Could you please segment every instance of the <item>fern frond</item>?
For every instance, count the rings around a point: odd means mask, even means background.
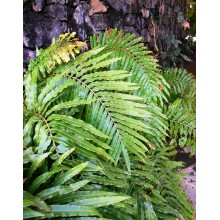
[[[150,54],[151,52],[146,49],[140,38],[135,38],[135,34],[127,34],[124,36],[122,36],[122,29],[120,32],[116,29],[112,29],[110,36],[107,30],[104,34],[99,34],[99,36],[93,35],[90,39],[90,43],[92,48],[99,46],[106,46],[102,53],[112,52],[110,57],[122,57],[122,59],[117,62],[113,63],[110,67],[110,69],[119,70],[125,70],[130,72],[129,81],[137,83],[141,87],[134,93],[137,95],[144,98],[146,100],[155,100],[159,99],[161,101],[166,98],[160,89],[159,85],[163,85],[165,92],[169,86],[163,78],[158,72],[158,65],[156,60],[152,58]]]
[[[182,99],[182,104],[184,108],[191,109],[195,112],[195,98],[196,92],[195,88],[196,82],[194,76],[189,73],[187,73],[187,71],[183,69],[172,68],[165,71],[162,74],[165,79],[170,86],[169,92],[170,94],[169,101],[172,102],[176,100],[178,98]]]
[[[183,174],[178,172],[181,167],[182,169],[182,163],[174,161],[170,159],[176,152],[173,147],[169,147],[157,150],[147,156],[147,163],[142,162],[137,156],[131,156],[131,175],[128,176],[120,163],[117,168],[103,162],[103,164],[110,172],[113,179],[108,179],[107,174],[97,171],[95,175],[91,173],[92,169],[88,170],[87,172],[83,172],[84,177],[91,179],[91,183],[95,183],[95,185],[89,185],[85,186],[85,190],[95,190],[94,194],[98,193],[106,187],[112,192],[110,193],[118,192],[129,195],[133,197],[125,201],[126,207],[118,205],[119,204],[101,208],[100,211],[103,215],[103,217],[108,217],[109,213],[116,219],[147,219],[151,217],[153,219],[183,219],[188,220],[192,219],[193,214],[193,210],[191,206],[188,202],[183,190],[179,184],[182,180]]]
[[[131,160],[134,161],[134,167],[132,167],[136,176],[140,175],[134,179],[137,184],[134,188],[139,192],[142,199],[138,197],[138,201],[140,208],[145,204],[142,203],[149,201],[152,203],[152,208],[156,214],[157,218],[162,217],[162,219],[178,218],[181,219],[191,219],[193,215],[193,210],[191,206],[188,202],[185,196],[181,187],[178,183],[182,180],[182,174],[177,172],[182,166],[181,162],[172,161],[169,156],[176,153],[173,149],[173,147],[169,147],[161,150],[158,150],[151,155],[148,159],[150,162],[150,164],[144,164],[138,160],[134,158]],[[149,178],[152,176],[153,178]]]
[[[71,33],[67,33],[59,36],[59,38],[46,49],[42,49],[38,50],[37,57],[36,59],[30,62],[27,73],[26,73],[24,78],[26,78],[30,72],[36,72],[37,74],[38,79],[40,79],[45,78],[48,73],[51,73],[54,68],[56,64],[62,64],[63,62],[67,63],[71,58],[75,58],[75,56],[80,50],[85,43],[84,42],[80,42],[77,38],[74,38],[75,34],[75,32]]]
[[[38,88],[38,83],[35,83],[35,93],[37,98],[35,101],[34,109],[27,108],[27,112],[31,116],[24,126],[24,146],[28,146],[34,143],[39,154],[42,154],[49,149],[52,150],[57,150],[58,145],[69,147],[72,146],[76,146],[76,151],[81,153],[83,155],[89,157],[96,158],[96,155],[110,159],[113,163],[114,161],[111,156],[105,151],[112,148],[102,141],[97,139],[97,137],[108,139],[110,138],[91,125],[79,119],[77,119],[72,116],[63,115],[60,111],[63,109],[73,108],[91,103],[95,101],[95,99],[66,101],[59,103],[54,102],[65,89],[73,86],[76,82],[70,80],[63,75],[65,74],[61,74],[50,77],[47,84]],[[27,97],[31,96],[25,84],[25,95],[27,106],[28,104]],[[30,74],[30,80],[32,75]]]
[[[190,74],[185,71],[187,70],[180,69],[174,68],[176,69],[169,69],[164,72],[163,75],[166,80],[170,85],[169,93],[170,91],[169,103],[167,103],[167,109],[165,106],[164,109],[166,111],[162,112],[167,116],[169,123],[169,129],[170,139],[169,143],[175,146],[179,145],[180,147],[191,146],[191,157],[195,151],[196,133],[196,113],[195,115],[196,109],[196,82],[194,77]]]
[[[145,136],[150,142],[150,146],[160,147],[164,145],[165,137],[166,137],[167,123],[166,116],[162,112],[157,106],[159,101],[162,106],[163,101],[167,99],[164,93],[169,94],[168,90],[169,84],[167,83],[159,72],[158,67],[157,61],[153,59],[150,53],[141,41],[141,38],[135,38],[135,35],[131,34],[122,35],[122,29],[120,32],[114,29],[109,33],[107,30],[104,34],[100,33],[99,36],[93,35],[90,39],[90,43],[92,48],[99,46],[105,46],[104,50],[100,53],[112,52],[109,57],[115,58],[116,57],[121,57],[121,59],[117,61],[110,65],[110,70],[127,70],[130,74],[128,81],[135,83],[140,87],[136,90],[130,92],[133,94],[143,98],[144,104],[145,102],[147,106],[147,110],[152,114],[151,118],[156,120],[149,119],[148,122],[154,129],[152,130],[152,134],[145,134]]]
[[[143,99],[130,93],[130,91],[134,91],[138,88],[136,83],[128,82],[124,81],[131,75],[127,71],[121,70],[109,70],[103,71],[103,68],[107,68],[114,63],[121,59],[120,57],[112,58],[108,58],[112,53],[103,53],[104,47],[101,48],[95,48],[81,55],[77,56],[75,60],[55,69],[54,73],[59,74],[65,74],[67,78],[76,82],[76,86],[74,94],[77,96],[82,96],[83,98],[96,99],[96,101],[87,106],[85,112],[84,117],[87,123],[89,123],[110,137],[112,139],[105,142],[111,146],[110,154],[117,163],[122,152],[128,169],[130,171],[129,151],[137,155],[141,158],[145,158],[145,152],[149,150],[146,145],[149,143],[148,139],[143,137],[138,138],[138,133],[143,132],[146,134],[151,134],[152,127],[142,121],[152,116],[147,110],[146,104],[143,103]],[[136,129],[136,134],[132,134],[133,132],[129,132],[127,128],[129,125]],[[142,142],[144,139],[145,143]]]
[[[103,217],[97,208],[109,205],[117,205],[126,206],[125,201],[132,198],[129,196],[124,194],[120,194],[116,192],[102,191],[86,191],[82,189],[90,183],[90,179],[87,179],[79,180],[80,174],[89,164],[88,162],[80,163],[73,167],[67,167],[63,165],[64,160],[70,156],[74,149],[72,149],[65,153],[65,156],[60,156],[55,160],[53,160],[52,167],[49,163],[48,153],[44,158],[44,162],[37,166],[35,161],[42,161],[42,155],[34,154],[31,148],[29,148],[24,151],[24,156],[28,157],[34,156],[35,160],[29,160],[31,166],[36,168],[33,172],[33,177],[25,173],[24,178],[26,177],[26,181],[24,185],[24,219],[31,218],[40,217],[44,219],[59,217],[69,217],[96,216]],[[42,168],[42,166],[46,167],[49,171],[45,172]],[[28,167],[27,163],[24,167]],[[39,172],[35,172],[37,168]]]
[[[182,100],[181,99],[177,99],[172,105],[170,105],[165,113],[167,115],[169,122],[170,142],[170,144],[179,145],[177,146],[183,147],[188,146],[192,146],[192,149],[191,154],[192,156],[195,150],[196,138],[196,117],[195,113],[183,108],[181,104]]]

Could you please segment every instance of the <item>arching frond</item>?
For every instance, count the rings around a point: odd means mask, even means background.
[[[146,103],[145,105],[142,98],[131,94],[131,91],[135,91],[139,88],[136,83],[125,81],[130,76],[129,72],[122,70],[103,70],[122,58],[118,57],[114,58],[107,58],[113,53],[102,53],[105,48],[101,48],[95,48],[77,57],[74,61],[62,66],[62,65],[55,69],[54,73],[59,74],[65,74],[67,78],[76,82],[75,95],[90,99],[95,99],[96,101],[87,106],[84,115],[85,120],[110,137],[111,139],[106,141],[112,148],[109,153],[117,163],[122,151],[128,171],[130,169],[129,152],[134,153],[144,160],[145,154],[148,149],[147,144],[151,147],[147,138],[139,133],[152,134],[153,127],[142,121],[148,119],[152,116],[147,110]]]
[[[192,147],[191,154],[192,156],[195,150],[196,138],[196,117],[195,113],[183,108],[181,104],[182,100],[181,99],[177,99],[172,105],[170,105],[165,113],[167,116],[169,121],[170,143],[171,144],[177,145],[181,147],[190,146]]]
[[[167,87],[169,86],[163,78],[158,72],[158,65],[156,60],[151,57],[150,53],[141,41],[141,38],[135,38],[135,34],[127,34],[124,36],[122,36],[122,30],[118,33],[117,29],[113,29],[110,34],[107,30],[104,34],[100,33],[99,36],[93,35],[90,39],[90,43],[92,48],[99,46],[106,46],[102,53],[112,52],[111,57],[122,57],[122,59],[117,62],[113,63],[110,67],[110,69],[117,69],[129,71],[130,73],[129,81],[134,82],[138,84],[139,88],[135,93],[146,100],[155,100],[159,99],[161,101],[166,98],[163,94],[160,89],[160,85],[163,85],[165,91],[167,91]]]
[[[137,90],[131,91],[131,93],[143,98],[144,103],[147,105],[147,109],[152,115],[151,119],[148,120],[148,124],[149,124],[154,128],[151,134],[145,134],[145,137],[150,140],[150,145],[157,147],[162,147],[164,144],[166,136],[167,124],[166,116],[162,113],[161,109],[157,107],[159,101],[162,106],[163,101],[167,99],[164,93],[164,91],[167,96],[168,92],[169,84],[167,83],[159,72],[158,67],[157,61],[153,59],[150,53],[141,41],[141,38],[135,38],[135,34],[126,34],[124,37],[122,34],[122,29],[119,33],[117,29],[113,29],[110,33],[107,30],[104,34],[100,33],[99,36],[93,35],[90,39],[90,43],[92,48],[99,46],[105,46],[104,51],[103,49],[102,53],[112,52],[109,57],[115,58],[116,57],[121,57],[121,59],[111,64],[110,69],[113,70],[127,70],[130,74],[128,81],[136,83],[139,87]]]
[[[29,92],[29,87],[30,83],[25,84],[25,102],[27,105],[27,113],[30,117],[24,126],[24,146],[28,146],[34,143],[39,154],[42,154],[49,149],[52,150],[56,150],[59,145],[67,147],[76,146],[76,151],[85,156],[95,158],[98,156],[105,157],[114,162],[113,158],[105,151],[112,148],[102,141],[97,139],[97,137],[108,139],[109,137],[91,125],[81,120],[68,115],[62,114],[61,110],[73,108],[91,103],[95,101],[95,99],[91,99],[87,100],[83,99],[79,100],[78,99],[56,103],[56,100],[63,91],[69,87],[74,85],[76,82],[67,78],[63,73],[59,75],[51,76],[46,85],[38,88],[38,83],[34,83],[33,89]],[[36,97],[32,107],[30,107],[29,96],[31,99],[33,92]],[[32,82],[32,74],[30,74],[28,78]]]

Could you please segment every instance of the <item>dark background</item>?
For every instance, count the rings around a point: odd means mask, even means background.
[[[187,8],[189,4],[190,0],[103,0],[100,5],[99,0],[93,1],[93,8],[90,0],[83,1],[77,0],[23,0],[23,36],[24,72],[30,60],[35,57],[36,46],[39,48],[47,48],[51,43],[52,37],[56,38],[61,34],[65,32],[76,32],[79,39],[84,41],[89,39],[89,35],[111,28],[122,28],[125,33],[134,33],[137,37],[141,36],[143,41],[149,49],[154,51],[162,66],[178,66],[183,61],[188,61],[181,54],[187,55],[189,59],[195,57],[194,52],[191,47],[185,46],[189,44],[184,41],[188,29],[184,30],[183,23],[186,19]],[[150,17],[155,25],[155,36],[156,42],[159,52],[155,51],[154,38],[154,29]],[[102,8],[104,3],[105,12],[99,11],[100,6]],[[93,14],[96,10],[98,12]]]

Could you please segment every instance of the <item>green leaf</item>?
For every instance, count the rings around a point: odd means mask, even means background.
[[[101,217],[100,213],[94,208],[92,207],[81,206],[71,205],[52,205],[50,206],[52,211],[51,215],[47,215],[45,216],[52,217],[66,217],[83,216],[99,216]]]
[[[25,164],[31,162],[32,162],[36,159],[37,155],[33,153],[32,147],[30,147],[26,150],[23,150],[23,164]]]
[[[154,210],[153,207],[152,203],[150,201],[146,201],[145,203],[144,201],[145,213],[145,219],[152,220],[158,220],[158,219]]]
[[[58,158],[52,165],[52,169],[56,168],[57,167],[71,154],[75,149],[76,148],[73,148],[67,151]]]
[[[111,216],[113,220],[114,219],[127,220],[133,220],[134,218],[130,215],[126,213],[126,212],[119,208],[115,208],[115,207],[110,205],[110,206],[103,207],[99,208],[100,212],[101,210],[102,212],[105,216]]]
[[[78,150],[82,150],[84,149],[88,151],[88,150],[100,155],[109,159],[113,162],[114,162],[113,158],[107,153],[103,149],[99,148],[92,144],[88,141],[87,141],[82,137],[78,135],[72,134],[66,131],[65,133],[58,129],[52,128],[54,129],[51,129],[52,132],[56,132],[56,133],[65,137],[69,139],[72,143],[70,146],[73,145],[78,145],[78,148],[77,146],[76,151]],[[83,156],[88,156],[86,155],[85,155]]]
[[[44,160],[44,159],[48,157],[49,154],[50,156],[50,152],[43,154],[39,156],[35,159],[30,167],[27,172],[28,172],[28,177],[30,178],[36,169],[41,165]]]
[[[105,149],[111,149],[111,147],[106,144],[102,141],[100,141],[93,135],[85,131],[84,130],[74,126],[74,125],[64,122],[52,121],[51,123],[50,121],[50,126],[54,127],[58,127],[62,129],[62,128],[66,129],[70,132],[80,136],[86,140],[92,141],[100,146]]]
[[[131,173],[130,162],[129,156],[126,148],[123,146],[122,149],[122,151],[125,162],[127,168],[129,173]]]
[[[77,100],[65,102],[60,104],[56,105],[53,107],[48,111],[47,110],[46,116],[50,115],[53,111],[57,111],[64,108],[69,108],[81,105],[90,104],[90,103],[95,101],[95,99],[90,99],[92,100]]]
[[[37,208],[46,212],[50,212],[51,211],[49,206],[42,200],[39,197],[35,196],[34,196],[30,193],[26,191],[24,191],[23,194],[23,198],[26,199],[31,200],[34,204],[33,206],[37,207]]]
[[[87,162],[80,164],[77,166],[73,168],[66,172],[60,177],[55,178],[53,185],[56,186],[63,184],[79,173],[87,166],[88,166],[88,162]]]
[[[108,218],[103,218],[89,217],[77,217],[73,219],[76,220],[112,220]],[[61,219],[60,218],[60,220],[61,220]],[[65,220],[65,219],[64,218],[64,220]]]
[[[56,173],[62,171],[62,168],[56,168],[58,169],[54,169],[50,172],[43,173],[43,174],[39,176],[34,180],[33,181],[29,187],[28,186],[28,191],[32,193],[34,193],[40,186],[41,185],[47,181]]]
[[[108,138],[109,140],[109,137],[100,131],[90,124],[83,121],[79,119],[74,118],[69,116],[55,114],[51,114],[53,115],[49,116],[48,120],[50,121],[55,120],[59,120],[64,121],[70,123],[76,127],[79,127],[84,129],[84,130],[88,131],[93,134],[100,137],[104,138]]]
[[[166,201],[160,194],[158,190],[152,189],[152,193],[158,198],[162,201],[166,203]]]
[[[37,194],[37,196],[44,200],[50,199],[56,196],[60,196],[50,201],[59,201],[59,198],[65,197],[62,195],[68,194],[68,193],[76,191],[91,181],[89,180],[83,180],[72,184],[70,184],[66,186],[57,186],[46,189]]]
[[[95,183],[104,184],[102,185],[112,186],[110,185],[121,188],[125,188],[129,186],[128,185],[127,181],[117,180],[113,180],[100,176],[94,175],[89,178],[91,178],[91,182]]]
[[[159,72],[157,61],[151,57],[151,52],[146,49],[140,39],[130,34],[123,35],[121,31],[114,30],[92,36],[90,44],[93,49],[74,57],[82,45],[69,34],[64,34],[47,49],[40,49],[37,58],[30,63],[28,70],[24,77],[24,190],[29,191],[24,193],[24,207],[30,219],[50,219],[54,218],[63,219],[101,219],[107,217],[124,220],[161,219],[193,219],[193,210],[182,189],[178,184],[182,179],[182,174],[177,172],[181,167],[181,163],[173,161],[176,153],[174,145],[182,146],[187,145],[195,149],[195,79],[185,71],[180,69],[175,69]],[[73,155],[73,146],[75,150]]]
[[[29,208],[24,208],[23,211],[23,219],[25,219],[37,217],[41,217],[45,216],[45,215],[39,212],[33,210]]]
[[[116,203],[123,201],[130,198],[130,196],[109,196],[111,197],[106,196],[105,197],[101,197],[86,199],[78,200],[74,202],[70,203],[73,205],[81,205],[85,206],[100,207]]]
[[[48,202],[53,204],[54,203],[64,204],[65,203],[70,203],[76,200],[88,199],[92,198],[108,196],[115,196],[116,194],[115,192],[99,191],[80,191],[72,190],[72,192],[71,193],[69,189],[65,190],[65,189],[61,192],[63,192],[63,195],[60,195],[53,198],[48,201]],[[75,191],[77,192],[74,192]]]
[[[60,75],[53,76],[50,78],[48,78],[46,86],[42,88],[42,89],[38,97],[38,103],[39,107],[41,106],[42,102],[45,97],[53,88],[55,84],[59,79],[63,77],[63,74],[58,74]]]
[[[24,199],[23,202],[23,207],[26,207],[35,205],[35,202],[29,199]]]
[[[59,195],[59,193],[62,188],[63,187],[59,185],[59,186],[48,188],[40,192],[35,196],[37,196],[43,200],[46,200],[54,197],[58,195]]]
[[[61,96],[65,89],[75,84],[76,83],[72,80],[68,80],[59,86],[57,86],[49,92],[43,100],[42,103],[39,104],[39,111],[43,114],[48,110],[48,106],[60,96]]]
[[[33,111],[36,107],[37,101],[37,78],[38,70],[36,67],[32,72],[31,74],[27,75],[28,76],[24,79],[25,93],[25,99],[27,107],[27,110]]]
[[[24,142],[23,140],[24,144],[24,147],[28,146],[31,143],[32,139],[31,135],[35,124],[37,122],[38,118],[37,116],[32,116],[25,125],[23,130]]]

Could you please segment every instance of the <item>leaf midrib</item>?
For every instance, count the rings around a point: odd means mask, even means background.
[[[86,87],[97,99],[96,101],[99,101],[104,108],[107,113],[109,116],[111,120],[116,128],[116,133],[118,134],[120,141],[121,145],[124,146],[123,142],[122,141],[121,136],[118,129],[117,124],[114,120],[114,119],[111,115],[111,114],[106,107],[98,95],[85,83],[81,80],[73,76],[68,75],[66,76],[74,79]]]
[[[169,119],[171,121],[175,123],[177,123],[189,128],[193,130],[194,131],[196,131],[196,129],[190,126],[175,120]]]

